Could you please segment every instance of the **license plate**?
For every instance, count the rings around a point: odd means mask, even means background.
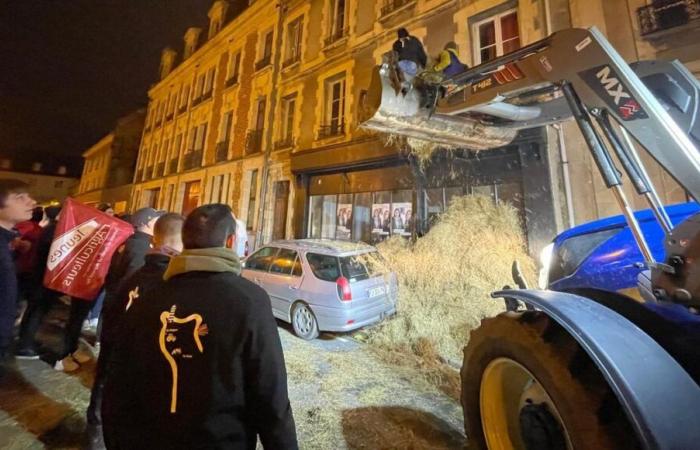
[[[381,287],[376,287],[369,289],[369,297],[372,298],[383,295],[385,295],[386,291],[386,289],[387,288],[379,286]]]

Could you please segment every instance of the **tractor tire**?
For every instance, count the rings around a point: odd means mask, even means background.
[[[525,449],[530,450],[580,450],[635,449],[641,447],[617,399],[596,367],[585,352],[565,330],[541,312],[507,313],[483,320],[480,327],[472,332],[468,345],[464,348],[464,360],[461,372],[462,391],[461,398],[466,432],[470,449],[479,450]]]

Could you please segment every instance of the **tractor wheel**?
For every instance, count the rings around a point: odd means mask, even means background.
[[[471,449],[486,450],[524,449],[529,450],[635,449],[640,447],[619,403],[595,365],[575,341],[559,325],[542,313],[536,312],[506,313],[484,320],[479,328],[473,331],[468,345],[464,350],[464,363],[461,371],[462,389],[461,399],[464,415],[466,432]]]

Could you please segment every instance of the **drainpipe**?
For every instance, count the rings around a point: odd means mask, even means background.
[[[267,121],[267,129],[265,135],[265,150],[261,178],[261,190],[255,244],[255,249],[261,247],[266,218],[265,214],[267,199],[269,172],[274,132],[274,123],[279,85],[279,76],[281,69],[282,45],[284,20],[288,9],[288,0],[280,0],[277,5],[279,9],[276,29],[275,46],[271,78],[272,84]]]
[[[564,188],[567,206],[567,213],[568,215],[569,229],[575,225],[575,220],[573,202],[569,166],[563,130],[561,124],[554,124],[553,126],[557,132],[559,152],[563,177]]]

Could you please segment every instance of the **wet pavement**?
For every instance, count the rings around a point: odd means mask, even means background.
[[[287,363],[289,391],[296,422],[300,449],[464,449],[462,413],[458,402],[433,387],[415,370],[386,364],[365,346],[344,336],[322,334],[320,338],[309,342],[297,338],[282,324],[279,329]],[[84,365],[76,372],[69,374],[52,370],[51,357],[49,352],[44,360],[16,362],[15,366],[0,382],[0,449],[81,448],[84,442],[85,412],[88,403],[94,370],[93,361]],[[49,350],[58,347],[64,309],[53,312],[39,337]]]

